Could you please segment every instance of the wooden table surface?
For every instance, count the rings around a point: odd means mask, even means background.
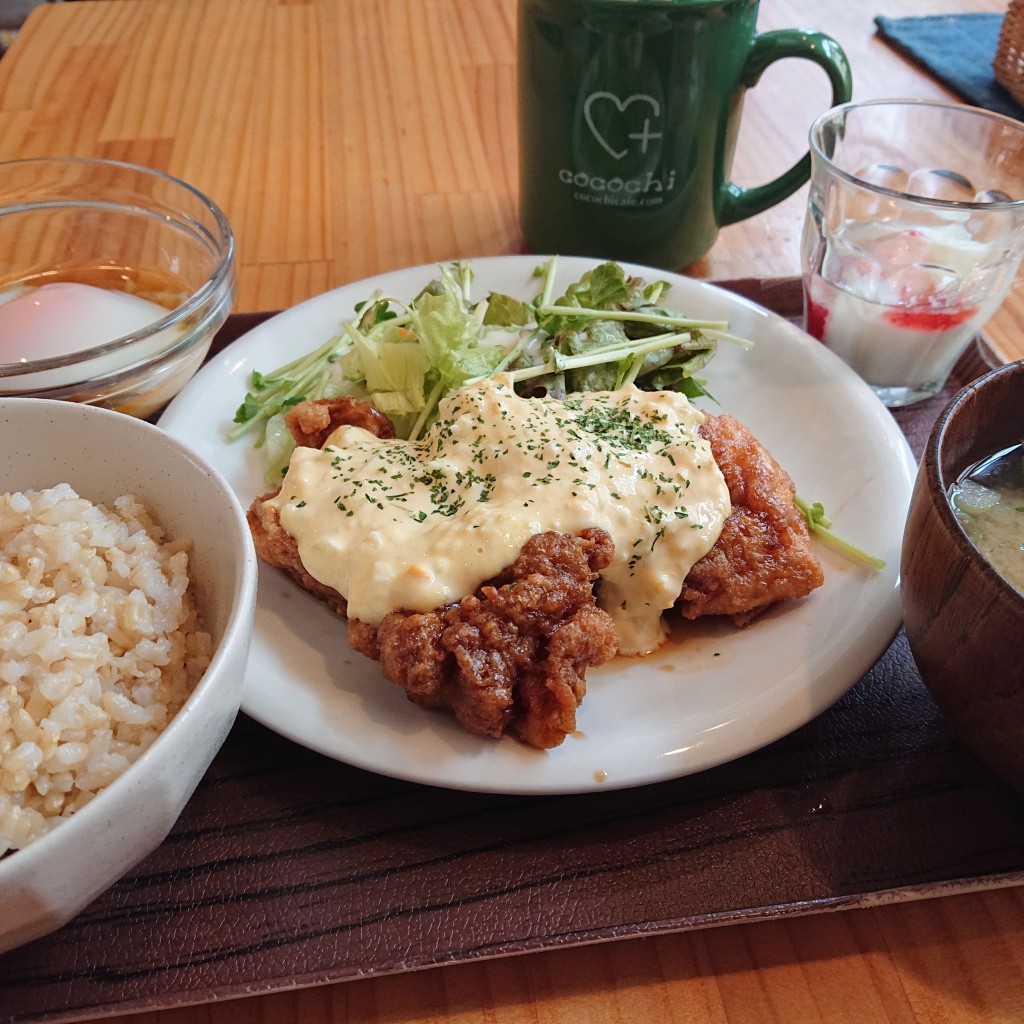
[[[92,0],[39,7],[0,65],[0,159],[45,155],[103,156],[147,164],[180,176],[207,192],[225,209],[239,240],[238,312],[282,308],[349,280],[415,263],[523,251],[516,215],[514,0]],[[678,1022],[722,1024],[1018,1022],[1024,1020],[1024,889],[1005,888],[829,914],[588,946],[127,1017],[129,1024],[397,1022]],[[998,0],[877,0],[872,3],[773,0],[761,10],[761,28],[803,26],[828,30],[843,44],[854,68],[856,96],[951,97],[947,91],[890,49],[874,35],[873,16],[1005,10]],[[734,175],[741,184],[757,184],[787,165],[804,149],[807,126],[828,100],[823,73],[794,61],[772,68],[748,97]],[[748,277],[786,277],[799,273],[799,239],[806,189],[770,212],[724,230],[710,255],[687,272],[715,280]],[[1004,359],[1024,357],[1024,286],[1018,285],[987,334]]]

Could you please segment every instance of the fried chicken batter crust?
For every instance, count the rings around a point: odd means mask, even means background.
[[[356,650],[380,660],[384,676],[405,689],[410,701],[429,708],[450,708],[464,728],[476,734],[499,736],[508,730],[533,747],[545,749],[559,745],[576,727],[576,711],[586,691],[585,671],[612,658],[618,649],[613,620],[594,603],[593,583],[612,558],[613,546],[604,530],[587,530],[577,537],[551,531],[532,537],[502,575],[459,603],[425,613],[393,611],[377,627],[354,620],[349,622],[349,638]]]
[[[302,402],[285,413],[285,423],[299,446],[320,449],[334,430],[343,425],[358,426],[381,438],[394,438],[394,427],[387,417],[368,402],[346,396]],[[308,573],[302,564],[296,542],[282,527],[277,510],[264,504],[279,492],[278,488],[257,498],[247,511],[247,519],[258,556],[267,563],[283,569],[301,586],[325,602],[341,617],[346,617],[347,603],[342,595],[332,588],[321,583]]]
[[[291,408],[285,415],[285,423],[298,446],[319,449],[323,447],[331,433],[340,426],[347,425],[360,427],[380,438],[390,439],[395,437],[394,427],[389,418],[368,402],[346,396],[302,402]]]
[[[737,625],[745,625],[774,602],[807,596],[824,582],[822,568],[812,552],[809,531],[795,503],[793,481],[748,429],[730,415],[707,415],[698,432],[708,441],[728,487],[733,508],[713,549],[689,571],[677,606],[684,617],[691,619],[706,615],[730,615]]]
[[[393,611],[378,626],[350,619],[349,640],[358,651],[381,662],[384,677],[403,687],[410,701],[429,708],[449,708],[468,731],[493,737],[509,731],[531,746],[546,749],[560,744],[575,728],[575,713],[585,693],[585,670],[608,661],[618,651],[613,622],[595,603],[593,588],[598,572],[609,564],[614,550],[606,532],[594,529],[575,537],[553,532],[534,536],[502,575],[459,603],[425,613]],[[714,548],[691,569],[677,604],[682,616],[725,615],[744,625],[772,603],[808,594],[824,581],[821,568],[811,551],[808,529],[793,502],[793,482],[754,436],[731,415],[708,416],[700,429],[724,475],[734,507]],[[256,498],[247,514],[257,552],[262,560],[279,567],[345,619],[348,605],[340,593],[312,578],[302,565],[295,540],[282,529],[276,509],[265,504],[277,491]],[[395,436],[389,420],[367,403],[349,398],[299,404],[285,417],[298,443],[319,448],[336,427],[349,422],[383,437]]]
[[[597,606],[592,588],[599,572],[611,562],[614,546],[605,530],[584,530],[579,537],[551,532],[531,537],[512,564],[499,576],[462,601],[428,613],[392,612],[378,626],[349,619],[349,639],[355,649],[381,663],[384,677],[404,688],[410,701],[429,708],[450,708],[467,731],[496,737],[508,730],[533,747],[553,748],[575,729],[575,715],[585,693],[585,671],[612,658],[618,652],[613,620]],[[277,509],[265,503],[279,491],[257,497],[246,514],[259,558],[280,568],[345,619],[348,605],[341,593],[313,578],[303,567],[295,540],[282,528]],[[357,425],[381,437],[395,436],[390,421],[367,403],[349,398],[300,403],[286,414],[286,423],[300,446],[321,447],[334,429],[343,424]]]

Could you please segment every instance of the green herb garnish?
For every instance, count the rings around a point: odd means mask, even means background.
[[[795,494],[794,502],[804,519],[812,535],[848,558],[862,565],[878,570],[885,568],[886,562],[874,556],[838,536],[832,532],[833,523],[826,515],[823,505],[819,502],[809,504]]]

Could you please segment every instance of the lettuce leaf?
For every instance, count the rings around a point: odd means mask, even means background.
[[[611,261],[595,266],[552,302],[556,257],[535,272],[543,282],[540,294],[529,301],[494,292],[475,304],[470,295],[473,274],[468,262],[440,264],[439,273],[410,302],[376,293],[356,306],[354,319],[318,349],[269,374],[252,373],[250,391],[236,411],[231,439],[253,431],[257,444],[271,447],[269,479],[277,478],[290,453],[282,414],[299,401],[345,394],[368,399],[390,416],[400,437],[417,437],[436,415],[439,400],[471,381],[507,371],[520,394],[544,393],[560,397],[575,391],[613,390],[629,382],[647,390],[674,389],[693,397],[707,393],[695,375],[714,355],[717,337],[746,343],[723,334],[724,323],[691,320],[658,304],[669,287],[665,281],[645,282]]]

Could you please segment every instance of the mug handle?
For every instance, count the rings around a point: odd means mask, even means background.
[[[797,29],[784,29],[764,33],[756,37],[744,65],[741,87],[752,88],[769,65],[782,58],[795,57],[810,60],[826,71],[832,88],[832,106],[849,101],[852,95],[852,78],[848,59],[839,44],[831,37],[819,32]],[[809,151],[787,171],[767,184],[746,189],[727,181],[723,186],[718,218],[718,226],[725,226],[753,216],[782,201],[809,180],[811,160]]]

